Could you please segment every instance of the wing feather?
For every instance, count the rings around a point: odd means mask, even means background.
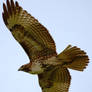
[[[50,72],[46,72],[42,74],[38,75],[39,79],[39,83],[42,89],[42,92],[68,92],[70,84],[71,78],[70,74],[67,68],[59,68],[61,67],[58,68],[51,72],[50,70]]]
[[[54,41],[50,35],[48,31],[43,25],[39,23],[37,19],[36,19],[28,13],[26,12],[28,11],[23,10],[21,6],[19,6],[18,2],[15,2],[14,4],[13,0],[11,0],[11,2],[8,1],[10,0],[7,0],[7,5],[3,4],[3,9],[4,11],[2,15],[3,15],[3,19],[6,25],[11,31],[14,36],[19,43],[22,44],[23,48],[26,48],[24,44],[28,44],[30,45],[26,47],[29,48],[27,49],[34,48],[33,50],[31,49],[32,50],[27,50],[27,55],[28,53],[35,54],[37,52],[41,52],[41,49],[43,52],[46,48],[47,52],[49,52],[49,55],[56,55],[56,47]],[[19,37],[19,35],[22,35],[22,37]],[[28,51],[32,51],[33,52],[28,52]],[[23,36],[23,40],[22,38]]]

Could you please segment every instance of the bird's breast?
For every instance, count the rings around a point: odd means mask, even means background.
[[[43,72],[44,70],[42,67],[41,63],[39,62],[33,62],[31,68],[31,72],[29,73],[34,74],[39,74]]]

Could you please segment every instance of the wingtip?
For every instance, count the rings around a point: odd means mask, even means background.
[[[17,1],[15,3],[17,8],[18,6],[19,8],[19,5]]]
[[[14,7],[15,5],[13,0],[11,0],[11,6]]]
[[[13,2],[13,0],[10,1]]]
[[[7,9],[6,8],[6,6],[4,2],[3,4],[3,10]]]
[[[2,15],[5,25],[8,25],[8,23],[4,12],[3,11]]]
[[[4,17],[4,12],[2,12],[2,17]],[[4,18],[3,19],[4,21]]]
[[[8,7],[10,5],[9,0],[6,1]]]

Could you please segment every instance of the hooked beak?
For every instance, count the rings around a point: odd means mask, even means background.
[[[20,67],[18,70],[19,71],[21,71]]]
[[[24,69],[20,67],[18,70],[18,71],[22,71]]]
[[[20,67],[18,70],[19,71],[29,72],[30,70],[31,69],[25,68],[24,69]]]

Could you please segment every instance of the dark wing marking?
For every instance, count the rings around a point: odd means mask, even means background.
[[[39,20],[37,20],[26,11],[22,9],[23,8],[19,6],[18,2],[15,2],[14,4],[13,0],[10,1],[12,2],[10,2],[7,0],[7,5],[3,4],[3,9],[4,11],[2,15],[3,15],[3,18],[4,22],[6,25],[11,31],[16,39],[23,47],[29,56],[32,57],[33,55],[33,58],[38,56],[37,55],[35,56],[35,53],[38,53],[39,56],[39,52],[42,52],[43,50],[43,54],[45,50],[45,55],[49,56],[56,55],[56,47],[54,42],[47,29],[42,25],[37,21]],[[22,35],[22,37],[18,36],[21,35]],[[28,46],[25,45],[29,44],[28,45]],[[32,48],[31,50],[29,49]],[[23,36],[23,40],[22,38]]]

